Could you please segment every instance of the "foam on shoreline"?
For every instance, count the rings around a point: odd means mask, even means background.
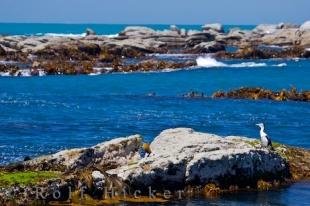
[[[280,67],[284,67],[288,65],[285,63],[281,63],[273,65],[268,65],[267,63],[261,62],[244,62],[233,64],[228,64],[218,61],[215,59],[209,56],[205,56],[207,57],[198,57],[196,60],[197,65],[198,67],[211,68],[223,67],[238,68],[243,68],[250,67],[248,68],[257,67],[264,67],[271,66]]]

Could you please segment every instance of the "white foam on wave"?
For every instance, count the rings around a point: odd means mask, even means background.
[[[30,77],[31,75],[31,74],[30,70],[19,70],[13,75],[15,76]]]
[[[182,70],[182,69],[168,68],[162,70],[159,72],[166,72],[166,73],[178,71]]]
[[[41,70],[39,70],[38,75],[41,76],[46,76],[46,75],[45,71]]]
[[[109,38],[114,38],[119,36],[119,34],[110,34],[108,35],[102,35]]]
[[[70,34],[66,33],[46,33],[43,35],[47,36],[60,37],[85,37],[86,35],[86,33],[79,34],[75,34],[69,33]],[[40,34],[42,35],[41,32]]]
[[[18,70],[14,73],[13,74],[9,72],[0,72],[0,76],[3,77],[29,77],[33,76],[30,69],[20,69]],[[46,76],[46,75],[45,71],[44,71],[40,69],[41,70],[38,70],[37,76]]]
[[[0,76],[3,77],[7,77],[11,76],[10,73],[11,72],[0,72]]]
[[[198,57],[196,60],[197,66],[202,67],[208,67],[206,68],[215,67],[227,67],[228,65],[224,63],[220,62],[215,59],[211,57],[207,56],[208,57]]]
[[[90,76],[94,76],[101,75],[101,73],[99,72],[95,72],[87,74]]]
[[[243,63],[236,64],[228,65],[228,67],[236,68],[251,67],[266,67],[267,65],[266,63],[262,63],[248,62],[241,62]]]
[[[209,56],[205,56],[207,57],[198,57],[196,60],[197,66],[200,67],[210,68],[217,67],[221,67],[240,68],[244,68],[261,67],[265,67],[269,66],[267,63],[261,62],[260,63],[254,62],[245,62],[234,64],[228,64],[218,61],[215,59]],[[288,65],[285,63],[279,63],[281,64],[271,65],[270,66],[283,67],[284,67]]]
[[[86,37],[86,33],[77,34],[69,33],[37,33],[34,35],[39,36],[45,36],[60,37]],[[105,35],[96,35],[98,36],[102,36],[110,38],[114,38],[119,36],[119,34],[109,34]]]
[[[273,66],[282,67],[286,67],[288,65],[285,63],[281,63]]]

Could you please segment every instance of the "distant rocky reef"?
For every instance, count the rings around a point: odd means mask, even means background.
[[[236,136],[222,137],[212,134],[197,132],[188,128],[166,129],[158,135],[150,145],[146,148],[141,135],[135,135],[122,138],[118,138],[87,148],[66,150],[53,154],[32,159],[28,158],[23,162],[16,163],[2,167],[0,171],[0,205],[9,205],[13,202],[18,205],[75,205],[79,204],[90,205],[116,204],[123,202],[157,202],[162,203],[167,201],[186,198],[196,195],[212,197],[227,193],[242,191],[256,191],[273,189],[281,187],[295,181],[302,180],[310,178],[310,151],[298,148],[294,148],[273,142],[274,149],[263,148],[258,140],[249,138]],[[32,179],[27,182],[27,177]],[[22,176],[22,180],[18,179]]]
[[[37,75],[80,74],[97,74],[111,72],[121,72],[144,71],[162,70],[167,68],[174,69],[195,66],[196,62],[192,60],[186,61],[169,61],[156,58],[153,54],[190,54],[194,55],[211,54],[218,58],[258,59],[275,58],[310,58],[310,22],[308,21],[301,25],[286,24],[282,23],[277,25],[259,25],[254,29],[249,31],[236,28],[229,31],[225,32],[221,24],[210,24],[204,25],[200,31],[181,29],[175,26],[171,26],[170,30],[156,31],[150,28],[130,26],[114,37],[107,37],[100,35],[96,35],[95,31],[88,29],[85,36],[76,37],[60,36],[0,36],[0,71],[1,75],[14,76]],[[228,49],[233,47],[235,51]]]
[[[310,91],[308,90],[303,91],[299,91],[294,87],[289,88],[291,89],[283,89],[279,91],[272,91],[272,90],[259,87],[243,87],[229,91],[226,92],[221,90],[213,93],[211,97],[202,92],[196,91],[190,91],[182,95],[182,97],[190,99],[202,99],[206,98],[221,99],[241,99],[260,100],[285,101],[298,101],[309,102],[310,100]]]
[[[243,99],[254,99],[252,100],[266,99],[278,101],[285,101],[289,100],[294,101],[310,101],[310,91],[302,91],[300,92],[295,88],[294,87],[289,90],[282,89],[281,91],[274,91],[267,89],[257,87],[255,88],[248,87],[244,87],[242,88],[226,92],[222,91],[215,92],[212,96],[214,98],[222,98]]]

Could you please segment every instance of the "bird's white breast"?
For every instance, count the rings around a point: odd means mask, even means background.
[[[267,135],[264,131],[260,131],[261,141],[263,146],[267,147],[268,145],[268,140]]]

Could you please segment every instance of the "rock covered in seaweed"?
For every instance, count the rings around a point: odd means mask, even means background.
[[[256,100],[263,99],[267,99],[279,101],[284,101],[288,100],[297,101],[310,101],[310,91],[304,91],[298,92],[296,88],[294,88],[294,87],[289,90],[274,91],[267,89],[256,87],[258,88],[244,87],[246,88],[242,88],[226,92],[220,91],[216,92],[211,96],[214,98],[223,98],[244,99],[251,99]]]

